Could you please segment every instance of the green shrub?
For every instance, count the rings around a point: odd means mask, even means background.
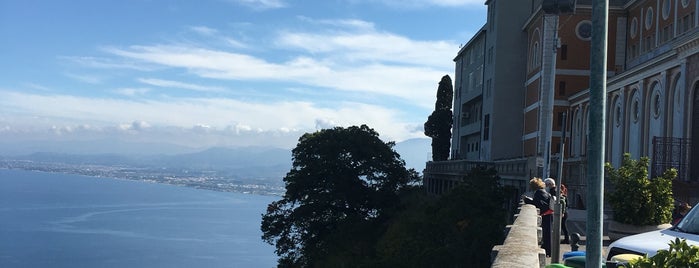
[[[676,169],[672,168],[666,170],[662,176],[650,180],[648,175],[649,157],[642,157],[638,160],[632,159],[629,153],[624,153],[622,165],[615,170],[610,163],[605,163],[605,168],[606,174],[615,188],[613,192],[608,193],[606,197],[613,209],[613,219],[617,222],[634,225],[658,225],[670,222],[673,208],[672,181],[677,175]]]
[[[660,250],[652,257],[643,257],[629,263],[629,267],[636,268],[658,268],[681,267],[699,267],[699,247],[691,245],[688,245],[685,239],[676,238],[675,241],[671,241],[669,245],[669,250]]]

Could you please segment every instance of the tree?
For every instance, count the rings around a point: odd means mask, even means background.
[[[453,89],[452,82],[449,76],[445,74],[442,78],[439,84],[434,112],[430,115],[424,125],[424,131],[425,135],[432,138],[432,153],[434,161],[440,161],[447,160],[449,154],[451,134],[451,129],[453,122],[452,106],[453,98]]]
[[[380,257],[380,267],[490,267],[490,253],[494,245],[502,242],[507,215],[503,207],[505,200],[502,187],[498,183],[498,178],[495,170],[478,167],[471,170],[461,183],[445,194],[433,200],[423,196],[415,196],[412,200],[412,208],[404,210],[401,214],[394,218],[391,225],[377,244],[377,250]]]
[[[299,142],[292,152],[293,163],[291,169],[284,178],[287,190],[281,200],[271,203],[263,217],[261,227],[264,241],[275,245],[280,267],[306,267],[332,263],[333,259],[329,257],[350,254],[355,250],[358,256],[369,254],[367,245],[373,245],[365,230],[377,230],[373,227],[389,218],[391,213],[400,202],[399,191],[418,181],[418,175],[414,170],[405,168],[405,163],[393,148],[394,143],[381,141],[378,133],[366,125],[344,128],[338,127],[305,134],[299,138]],[[339,254],[335,251],[347,251],[351,252]]]

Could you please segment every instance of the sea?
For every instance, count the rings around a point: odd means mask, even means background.
[[[92,177],[77,175],[6,169],[0,169],[0,267],[200,267],[275,267],[277,260],[273,247],[261,240],[260,222],[268,204],[280,197],[227,192],[221,192],[139,181]]]

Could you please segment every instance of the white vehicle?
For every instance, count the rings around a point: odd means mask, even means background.
[[[630,236],[624,237],[612,243],[608,247],[607,256],[607,260],[611,260],[611,257],[621,254],[631,254],[644,255],[650,257],[656,255],[657,251],[663,249],[669,249],[670,242],[675,240],[675,238],[685,239],[689,245],[694,245],[699,246],[699,211],[696,204],[677,225],[667,229],[648,232]]]

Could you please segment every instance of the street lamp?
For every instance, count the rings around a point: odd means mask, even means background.
[[[552,30],[551,51],[551,67],[549,75],[550,83],[549,89],[545,90],[542,87],[542,109],[541,113],[542,117],[544,138],[543,145],[545,149],[544,154],[544,159],[543,178],[549,177],[550,171],[552,125],[553,114],[555,85],[556,67],[556,56],[558,45],[557,29],[558,15],[571,13],[575,12],[576,0],[543,0],[542,5],[542,9],[545,17],[550,17],[553,25],[545,28]],[[560,260],[560,242],[561,220],[561,202],[560,204],[562,175],[561,169],[563,164],[563,157],[565,134],[565,123],[564,121],[559,156],[559,169],[556,188],[557,196],[554,206],[553,229],[551,245],[551,263],[558,263]]]

